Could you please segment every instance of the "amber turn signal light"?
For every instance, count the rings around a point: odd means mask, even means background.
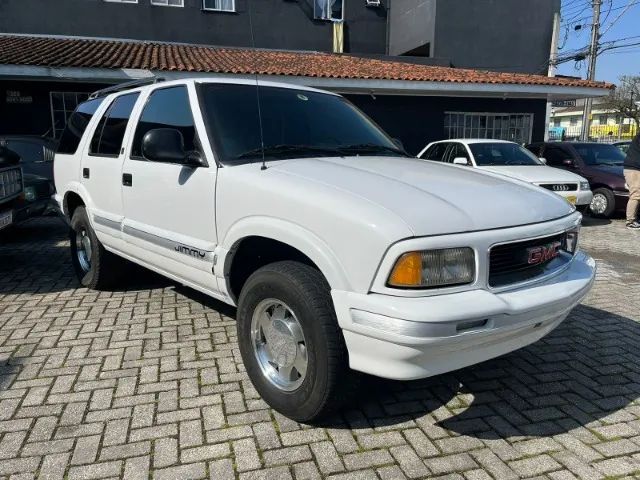
[[[410,252],[404,254],[398,259],[390,276],[388,282],[390,285],[398,287],[413,287],[421,285],[422,275],[422,256],[420,252]]]

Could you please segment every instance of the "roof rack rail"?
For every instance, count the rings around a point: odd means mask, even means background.
[[[122,83],[109,87],[96,91],[90,94],[89,99],[93,99],[103,97],[110,94],[115,93],[129,89],[153,84],[165,81],[165,79],[160,77],[152,77],[148,78]]]

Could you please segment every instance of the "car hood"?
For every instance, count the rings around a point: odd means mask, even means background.
[[[547,221],[565,216],[573,212],[573,208],[559,196],[523,182],[475,169],[459,167],[416,159],[397,157],[348,157],[344,158],[315,158],[280,161],[268,164],[272,175],[286,175],[298,184],[305,182],[314,182],[334,191],[334,195],[348,195],[377,206],[381,215],[393,215],[402,219],[415,236],[424,236],[501,228]]]
[[[510,166],[484,166],[478,167],[479,169],[500,174],[527,182],[536,184],[543,183],[564,183],[585,181],[585,179],[577,174],[560,169],[542,165],[514,165]]]

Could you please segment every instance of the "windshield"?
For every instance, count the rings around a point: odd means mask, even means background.
[[[574,144],[573,146],[586,165],[599,165],[622,166],[626,156],[615,146],[607,144]]]
[[[247,163],[262,159],[263,152],[266,160],[326,156],[387,155],[405,155],[382,130],[355,107],[343,98],[333,95],[303,90],[274,87],[259,87],[259,95],[255,85],[205,83],[200,85],[199,90],[203,112],[211,137],[222,162],[226,164]],[[261,143],[261,126],[264,134]]]
[[[529,151],[517,144],[513,143],[506,143],[496,142],[494,143],[472,143],[468,145],[474,156],[477,166],[502,166],[525,165],[542,165],[542,163]]]

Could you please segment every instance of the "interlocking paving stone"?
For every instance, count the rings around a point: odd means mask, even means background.
[[[379,480],[416,478],[470,480],[540,478],[545,480],[640,478],[640,236],[625,229],[622,221],[585,221],[580,244],[598,260],[599,273],[592,292],[553,333],[523,350],[462,370],[416,382],[394,382],[366,377],[359,403],[316,426],[299,425],[267,407],[248,380],[238,352],[233,309],[153,274],[136,270],[119,290],[95,292],[79,288],[70,264],[65,226],[57,219],[46,217],[0,235],[0,478],[83,479],[95,478],[160,479],[292,479]]]

